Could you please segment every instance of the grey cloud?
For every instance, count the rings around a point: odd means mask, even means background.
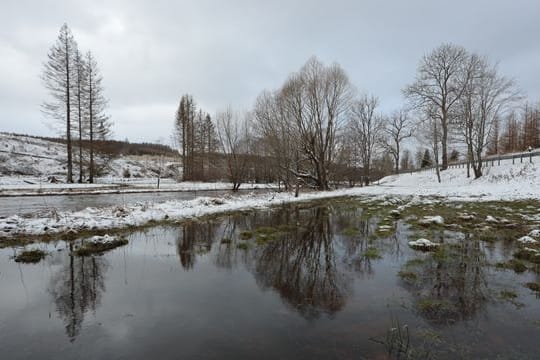
[[[500,70],[510,77],[514,76],[532,101],[540,98],[537,69],[540,58],[540,46],[535,36],[540,32],[540,4],[535,1],[398,0],[342,1],[255,1],[251,0],[153,1],[52,1],[8,0],[0,17],[0,130],[50,134],[38,106],[46,95],[39,78],[41,65],[63,22],[70,25],[82,49],[94,51],[104,76],[104,83],[117,138],[135,141],[150,141],[160,138],[168,138],[178,100],[183,93],[192,93],[199,104],[211,113],[230,105],[243,109],[249,109],[260,90],[278,87],[291,71],[296,71],[310,56],[315,55],[325,62],[338,62],[345,68],[354,84],[361,90],[371,92],[380,97],[383,110],[390,111],[402,104],[401,89],[414,78],[416,67],[421,56],[443,42],[455,42],[500,62]]]

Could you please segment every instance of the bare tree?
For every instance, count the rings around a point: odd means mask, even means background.
[[[74,104],[77,121],[78,143],[78,152],[79,174],[78,183],[82,183],[84,178],[83,149],[82,142],[85,135],[85,103],[87,100],[87,94],[85,90],[87,85],[86,83],[87,79],[86,69],[87,67],[84,58],[79,49],[75,49],[75,53],[74,64],[75,68],[74,89]]]
[[[412,130],[411,126],[412,124],[406,110],[402,109],[392,113],[384,129],[384,135],[382,141],[383,146],[393,158],[395,167],[396,175],[399,171],[401,148],[401,145],[404,140],[412,136]]]
[[[469,160],[474,172],[475,179],[482,176],[483,156],[486,150],[489,138],[493,127],[501,113],[505,111],[509,105],[519,99],[518,93],[513,81],[499,75],[496,66],[491,66],[486,59],[473,54],[469,59],[463,77],[467,83],[460,102],[459,126],[462,131],[467,148]]]
[[[269,156],[274,160],[278,181],[284,184],[286,191],[292,187],[294,178],[294,173],[299,171],[299,164],[295,163],[298,154],[299,148],[293,123],[286,117],[281,97],[279,93],[273,93],[266,91],[257,97],[254,113],[254,128],[256,135],[260,138],[267,144],[269,152]]]
[[[384,118],[375,112],[379,102],[378,98],[373,95],[369,96],[365,94],[360,96],[357,100],[353,102],[351,109],[349,126],[358,147],[363,171],[364,184],[369,186],[370,178],[370,172],[372,161],[376,148],[379,144],[384,130]]]
[[[442,171],[448,168],[448,162],[447,145],[449,133],[449,128],[451,117],[451,112],[458,102],[462,95],[466,82],[462,82],[462,74],[464,66],[468,58],[467,52],[463,47],[451,44],[443,44],[427,55],[423,57],[417,71],[417,76],[415,82],[405,88],[404,91],[405,96],[410,100],[414,107],[435,117],[440,123],[441,136],[442,164]]]
[[[60,28],[60,33],[56,42],[49,51],[48,56],[48,60],[44,64],[44,70],[42,76],[42,81],[48,90],[53,100],[44,103],[42,107],[44,113],[48,116],[59,121],[65,125],[66,148],[67,154],[67,182],[73,183],[72,154],[72,120],[71,122],[73,96],[72,92],[75,70],[74,57],[77,49],[77,45],[71,32],[66,23]]]
[[[222,151],[225,155],[227,171],[229,180],[233,185],[233,191],[237,191],[245,180],[248,170],[248,154],[250,134],[249,133],[249,113],[240,114],[236,113],[229,107],[227,110],[218,113],[216,116],[218,135]]]
[[[341,67],[336,64],[326,66],[315,58],[311,58],[298,73],[291,75],[281,90],[280,95],[285,117],[292,122],[296,140],[300,149],[297,164],[301,161],[300,156],[304,157],[308,166],[299,170],[291,169],[295,176],[315,183],[316,187],[321,190],[329,189],[329,182],[331,165],[336,155],[338,134],[344,123],[349,108],[353,93],[348,77]]]
[[[88,182],[93,183],[96,174],[95,153],[95,140],[103,140],[110,131],[110,126],[109,117],[104,113],[108,102],[104,96],[104,90],[102,84],[102,76],[100,72],[96,61],[92,53],[89,50],[86,54],[87,98],[86,106],[87,108],[87,119],[89,134],[89,149],[90,153],[89,174]]]

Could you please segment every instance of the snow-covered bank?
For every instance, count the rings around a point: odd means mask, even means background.
[[[525,163],[488,168],[483,178],[475,180],[465,178],[465,169],[450,169],[442,173],[442,184],[437,183],[435,174],[429,171],[388,177],[381,180],[380,185],[376,185],[331,191],[303,193],[296,199],[292,193],[254,193],[242,196],[227,196],[216,198],[203,197],[187,201],[174,200],[155,204],[140,204],[99,208],[89,208],[74,212],[59,212],[54,210],[36,217],[26,218],[15,215],[0,220],[0,238],[8,238],[18,236],[55,234],[70,231],[115,229],[144,225],[152,221],[176,220],[223,212],[269,207],[289,203],[336,197],[363,196],[373,201],[378,200],[383,201],[398,197],[405,199],[410,204],[429,202],[435,197],[442,198],[446,201],[487,201],[533,199],[540,200],[540,169],[534,164]]]
[[[125,179],[111,177],[98,179],[99,182],[94,184],[79,184],[49,183],[44,179],[23,177],[19,178],[13,177],[0,177],[0,197],[5,196],[22,196],[65,195],[93,194],[124,193],[163,192],[200,191],[227,190],[232,189],[232,184],[225,182],[177,182],[171,179],[160,179],[159,190],[157,187],[157,178]],[[274,184],[254,184],[248,183],[243,185],[239,188],[243,190],[264,189],[272,189],[278,186]]]
[[[24,184],[25,181],[47,182],[47,178],[53,176],[58,179],[65,180],[66,172],[66,145],[54,141],[23,135],[11,134],[0,132],[0,173],[3,177],[0,181],[0,185]],[[118,178],[129,176],[129,178],[156,178],[160,173],[163,178],[179,178],[181,164],[178,157],[172,156],[138,155],[125,155],[110,159],[108,155],[96,153],[96,161],[102,165],[100,171],[102,175]],[[75,178],[77,178],[77,166],[74,166]]]
[[[452,168],[441,172],[442,183],[438,184],[435,172],[431,170],[409,174],[394,175],[386,177],[380,180],[380,185],[364,188],[363,193],[377,195],[385,194],[392,195],[442,196],[450,200],[466,201],[479,199],[485,201],[532,199],[540,199],[540,159],[534,159],[537,163],[523,162],[525,163],[512,164],[510,160],[498,166],[484,168],[484,176],[476,180],[466,177],[466,168]]]
[[[297,202],[344,196],[354,196],[360,193],[360,188],[342,190],[305,193],[296,198],[290,193],[252,194],[241,196],[228,196],[216,198],[208,197],[202,197],[187,201],[174,200],[155,204],[139,204],[124,206],[117,206],[102,208],[87,208],[83,210],[74,212],[58,212],[53,210],[36,217],[27,218],[15,215],[0,220],[0,239],[31,235],[50,235],[73,231],[92,230],[117,229],[134,226],[141,226],[153,221],[173,220],[179,220],[217,213],[269,207],[293,202]]]

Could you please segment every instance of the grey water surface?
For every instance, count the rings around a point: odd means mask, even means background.
[[[454,253],[448,258],[415,251],[406,246],[412,232],[399,219],[391,236],[376,235],[377,218],[366,218],[361,207],[348,203],[329,203],[322,205],[291,206],[212,218],[134,232],[128,236],[129,244],[99,256],[78,257],[69,253],[70,244],[63,241],[32,245],[50,254],[39,264],[19,264],[11,257],[21,249],[9,247],[0,250],[0,358],[11,359],[399,359],[398,347],[411,358],[538,359],[540,300],[522,284],[539,278],[533,273],[516,274],[511,271],[495,269],[491,264],[512,254],[510,245],[472,241],[464,234],[441,231],[439,240],[453,244]],[[406,282],[398,273],[414,269],[418,281]],[[501,300],[498,295],[503,290],[511,290],[519,296],[511,301]]]

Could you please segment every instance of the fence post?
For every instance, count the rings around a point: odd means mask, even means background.
[[[532,163],[532,154],[530,151],[529,156],[530,154],[530,163]]]
[[[512,164],[515,164],[515,157],[516,156],[512,155]]]
[[[498,166],[500,166],[500,164],[501,158],[499,154],[498,161]]]
[[[523,163],[523,154],[521,154],[520,159],[520,163]]]

